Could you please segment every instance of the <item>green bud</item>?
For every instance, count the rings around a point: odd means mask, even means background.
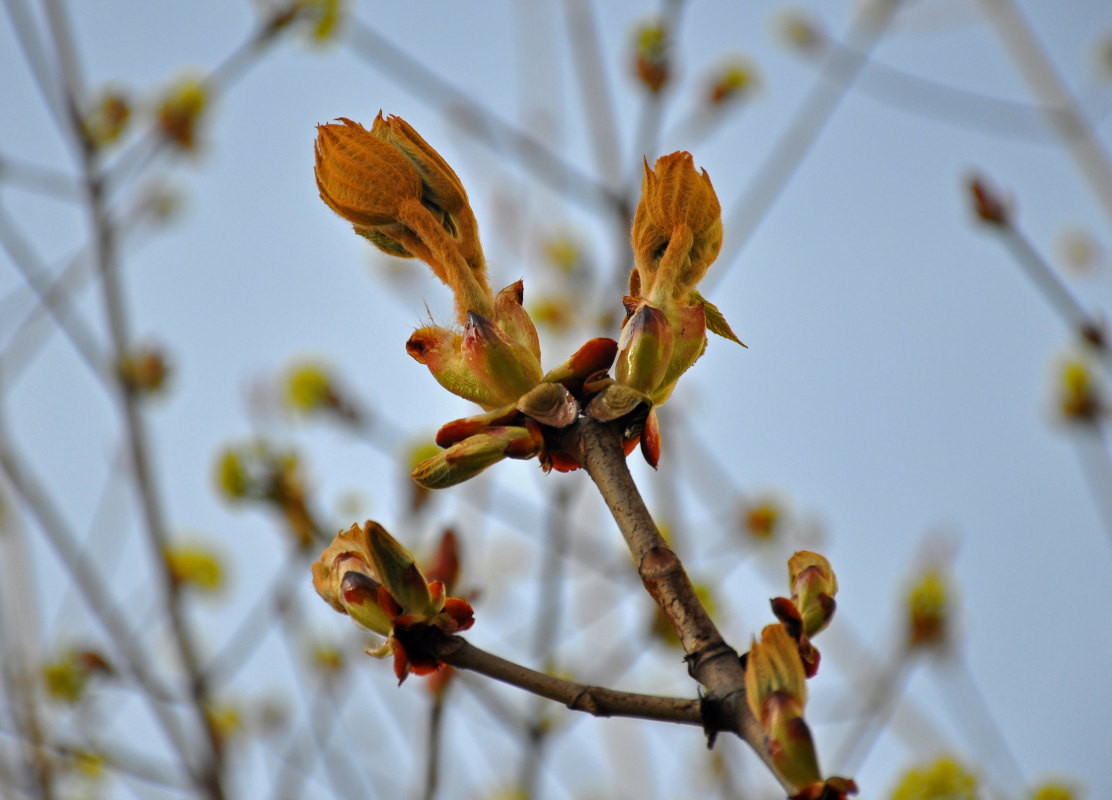
[[[652,395],[664,378],[672,357],[674,343],[673,330],[665,314],[645,301],[627,298],[629,315],[625,322],[619,344],[619,353],[615,370],[615,377],[618,382],[646,395]]]
[[[500,291],[494,298],[494,322],[512,341],[528,350],[539,362],[540,356],[539,337],[532,319],[523,307],[523,282],[519,280]]]
[[[466,361],[462,352],[463,337],[448,329],[436,326],[429,326],[416,330],[406,343],[407,353],[418,362],[426,365],[437,382],[454,394],[476,403],[488,410],[505,405],[477,376]]]
[[[495,405],[512,403],[542,380],[543,375],[539,360],[529,349],[515,342],[489,319],[469,310],[461,347],[463,357],[470,370],[481,383],[498,401]]]
[[[376,522],[369,521],[364,524],[372,565],[382,584],[401,608],[403,613],[430,616],[438,612],[440,608],[435,608],[429,591],[428,582],[420,570],[413,555]]]
[[[482,432],[460,441],[421,463],[411,474],[412,479],[421,486],[431,489],[447,488],[469,479],[506,457],[527,458],[539,453],[543,446],[543,439],[539,439],[526,428],[515,426],[489,427]]]
[[[838,590],[836,577],[827,559],[819,554],[808,551],[799,551],[789,561],[789,576],[793,594],[792,601],[798,610],[801,618],[804,632],[808,637],[814,636],[828,625],[834,614],[836,605],[834,597]]]

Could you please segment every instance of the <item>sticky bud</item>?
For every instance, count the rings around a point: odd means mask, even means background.
[[[528,350],[539,362],[540,356],[539,338],[535,325],[523,306],[523,282],[519,280],[500,291],[494,298],[494,322],[512,341]]]
[[[827,559],[819,554],[808,551],[801,551],[794,554],[789,561],[789,577],[792,590],[792,601],[798,610],[802,620],[803,631],[809,637],[813,637],[828,625],[834,614],[836,606],[834,598],[838,588],[836,577]]]
[[[478,381],[502,404],[512,403],[542,380],[543,375],[538,358],[525,347],[515,342],[488,319],[474,312],[468,312],[465,330],[461,344],[461,349],[465,362]]]
[[[368,520],[363,527],[363,534],[367,543],[371,563],[383,586],[406,614],[433,615],[442,607],[442,597],[439,607],[435,604],[427,580],[419,568],[413,555],[379,524]]]
[[[626,298],[628,316],[625,322],[619,342],[619,353],[615,370],[615,377],[618,382],[646,395],[651,395],[663,380],[668,369],[674,345],[672,328],[666,315],[642,299]]]
[[[432,489],[446,488],[470,479],[495,463],[507,457],[528,458],[538,454],[543,447],[543,438],[537,437],[526,428],[513,426],[487,428],[482,432],[462,440],[418,465],[411,474],[411,478],[420,485]]]
[[[747,659],[745,679],[746,698],[751,710],[766,734],[768,752],[778,774],[793,786],[804,787],[821,781],[817,758],[809,729],[803,718],[806,695],[805,673],[796,642],[780,624],[764,627],[760,643],[753,642]]]
[[[478,377],[464,357],[462,349],[463,337],[454,331],[438,326],[427,326],[414,332],[406,343],[407,353],[419,363],[426,365],[438,383],[452,393],[478,404],[487,411],[508,404],[502,401],[501,396]]]

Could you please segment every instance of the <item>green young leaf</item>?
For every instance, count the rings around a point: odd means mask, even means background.
[[[707,329],[713,333],[737,343],[743,347],[748,347],[736,335],[718,308],[696,291],[695,296],[698,301],[704,304]]]

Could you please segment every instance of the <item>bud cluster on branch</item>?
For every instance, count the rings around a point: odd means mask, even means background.
[[[662,157],[651,171],[646,161],[642,199],[637,209],[632,235],[635,258],[620,343],[604,337],[590,340],[561,365],[544,372],[536,326],[523,306],[524,289],[520,280],[495,293],[490,288],[476,221],[460,179],[442,157],[403,119],[378,114],[370,131],[349,119],[318,126],[315,173],[321,199],[361,234],[390,255],[421,258],[454,293],[458,329],[431,324],[414,332],[406,343],[407,352],[449,391],[482,407],[483,414],[447,423],[436,436],[443,450],[414,469],[413,480],[427,488],[443,488],[465,481],[503,458],[538,458],[544,469],[570,470],[580,465],[560,444],[561,433],[584,412],[602,421],[624,420],[628,452],[640,442],[645,458],[656,467],[661,446],[654,408],[668,398],[680,377],[705,351],[707,329],[738,341],[721,315],[696,289],[721,246],[721,209],[708,175],[696,171],[690,154],[681,152]]]
[[[633,263],[620,339],[591,338],[560,366],[544,371],[537,328],[523,305],[524,289],[520,280],[495,293],[490,287],[475,218],[457,174],[405,121],[379,114],[370,131],[349,119],[318,126],[315,174],[321,198],[359,233],[388,254],[421,258],[454,293],[457,328],[430,324],[413,332],[405,349],[447,390],[480,406],[482,413],[442,425],[435,439],[441,450],[417,465],[411,476],[421,487],[442,488],[463,482],[504,458],[538,458],[544,470],[566,471],[585,466],[623,526],[600,477],[599,447],[611,448],[617,468],[628,476],[624,459],[638,443],[647,461],[656,468],[661,452],[656,407],[668,400],[680,378],[705,351],[708,330],[741,344],[718,310],[696,288],[719,253],[722,241],[721,207],[707,173],[696,169],[691,154],[679,151],[644,165],[642,193],[632,224]],[[744,733],[795,800],[835,800],[857,791],[852,781],[822,777],[804,712],[807,679],[818,671],[819,653],[810,642],[832,619],[837,582],[828,561],[817,553],[799,552],[788,563],[792,596],[771,601],[779,623],[767,626],[741,662],[714,628],[674,554],[667,549],[646,514],[636,525],[649,529],[652,541],[626,537],[632,552],[647,548],[638,561],[643,582],[661,608],[690,604],[668,616],[689,655],[732,658],[726,680],[703,681],[720,699],[744,693],[739,716],[726,726]],[[314,587],[334,608],[386,639],[373,655],[393,653],[396,676],[436,673],[459,645],[453,634],[471,627],[474,615],[466,600],[447,596],[443,581],[427,579],[410,553],[375,522],[341,532],[313,567]],[[611,443],[589,445],[577,431],[585,424],[608,426]],[[645,572],[649,564],[674,565],[677,579]],[[633,505],[618,501],[626,515],[638,513]],[[626,495],[638,494],[631,482]]]

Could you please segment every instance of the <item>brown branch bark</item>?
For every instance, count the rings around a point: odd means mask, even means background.
[[[581,417],[566,435],[562,445],[577,457],[599,489],[626,542],[644,585],[676,631],[685,652],[690,675],[706,688],[708,705],[714,712],[707,721],[707,730],[730,730],[743,738],[776,776],[767,752],[764,734],[745,701],[744,668],[736,651],[727,644],[695,593],[694,588],[680,560],[660,534],[630,474],[623,449],[621,423],[601,423],[589,417]],[[784,789],[792,796],[802,788],[784,784]]]
[[[700,700],[631,693],[579,683],[539,672],[509,661],[474,646],[460,636],[445,636],[433,630],[430,640],[422,643],[439,660],[456,668],[474,671],[494,679],[561,703],[573,710],[586,712],[599,717],[627,717],[694,725],[703,725]]]

